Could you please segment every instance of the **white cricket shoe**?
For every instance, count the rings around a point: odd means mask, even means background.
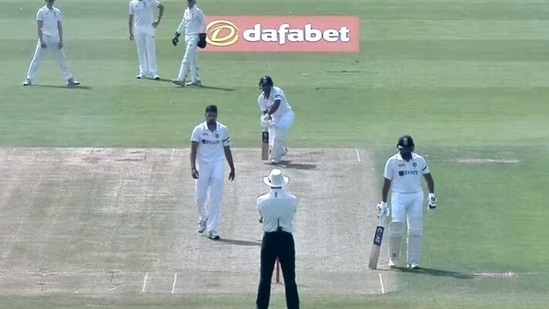
[[[389,268],[396,268],[397,266],[397,262],[392,259],[390,259],[388,263]]]
[[[208,234],[208,238],[212,240],[220,240],[220,237],[216,231],[210,231]]]
[[[185,80],[183,80],[173,79],[172,82],[173,84],[183,87],[185,87]]]
[[[196,81],[192,81],[185,84],[185,86],[196,87],[201,87],[202,85],[200,80]]]
[[[32,86],[32,81],[28,78],[24,81],[23,86]]]
[[[198,225],[198,233],[203,233],[206,228],[206,221],[204,220],[205,221],[200,221]]]
[[[72,87],[79,86],[80,84],[80,82],[76,80],[73,79],[75,78],[71,78],[67,80],[67,86]]]
[[[154,75],[153,78],[155,80],[160,80],[160,76],[158,75]]]
[[[415,263],[408,263],[407,266],[407,268],[414,269],[418,269],[420,268],[419,264]]]
[[[136,79],[143,79],[144,78],[143,74],[138,74],[136,77]]]

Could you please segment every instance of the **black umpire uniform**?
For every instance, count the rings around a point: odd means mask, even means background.
[[[256,303],[257,309],[267,309],[269,305],[271,290],[271,282],[274,268],[277,259],[280,261],[285,287],[287,309],[299,309],[299,299],[295,277],[295,247],[293,235],[293,221],[297,206],[297,198],[283,188],[288,182],[289,178],[282,175],[281,169],[273,169],[268,177],[264,177],[264,182],[270,187],[270,191],[257,199],[257,204],[260,215],[260,221],[263,225],[264,234],[262,242],[261,254],[260,279]]]

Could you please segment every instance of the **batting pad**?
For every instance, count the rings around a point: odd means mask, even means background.
[[[422,248],[423,236],[423,222],[422,218],[409,218],[408,223],[408,232],[407,259],[409,264],[419,264],[420,262]]]
[[[390,258],[395,262],[397,262],[399,258],[402,239],[403,235],[404,227],[404,222],[393,221],[395,222],[391,222],[389,227],[390,229],[389,250]]]

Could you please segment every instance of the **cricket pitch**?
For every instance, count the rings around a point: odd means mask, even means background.
[[[190,174],[187,149],[3,148],[0,154],[0,295],[24,295],[77,293],[81,295],[128,295],[138,293],[179,294],[192,293],[254,293],[257,288],[259,273],[259,257],[262,232],[255,203],[256,197],[269,189],[261,181],[273,167],[259,160],[261,150],[233,149],[237,179],[232,183],[226,181],[220,232],[222,240],[216,243],[197,233],[197,215],[193,200],[194,184]],[[395,288],[394,279],[386,273],[367,269],[367,263],[376,222],[374,205],[378,196],[372,161],[368,152],[354,149],[291,149],[287,162],[281,165],[290,179],[289,189],[299,197],[299,206],[295,224],[297,282],[301,293],[362,294],[386,293]],[[273,285],[274,293],[283,292],[283,285]],[[380,268],[386,263],[386,252],[382,250]]]

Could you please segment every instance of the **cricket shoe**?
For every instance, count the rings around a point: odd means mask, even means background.
[[[72,78],[71,78],[67,80],[67,86],[71,87],[75,87],[80,85],[80,82],[76,80],[75,80]]]
[[[407,268],[412,269],[420,269],[420,268],[419,264],[415,263],[408,263],[407,266]]]
[[[24,82],[23,85],[24,86],[32,86],[32,82],[31,80],[27,78]]]
[[[392,269],[397,267],[397,262],[391,259],[390,259],[388,263],[389,268],[393,268]]]
[[[155,80],[160,80],[160,76],[158,75],[154,75],[153,78]]]
[[[173,84],[183,87],[185,87],[185,80],[183,80],[173,79],[172,82]]]
[[[210,231],[208,234],[208,238],[212,240],[220,240],[220,236],[218,235],[216,231]]]
[[[142,79],[145,77],[141,74],[140,74],[136,76],[136,79]]]
[[[203,233],[206,228],[206,221],[200,221],[198,225],[198,233]]]
[[[200,80],[196,81],[192,81],[185,84],[185,86],[192,87],[201,87],[202,85]]]

